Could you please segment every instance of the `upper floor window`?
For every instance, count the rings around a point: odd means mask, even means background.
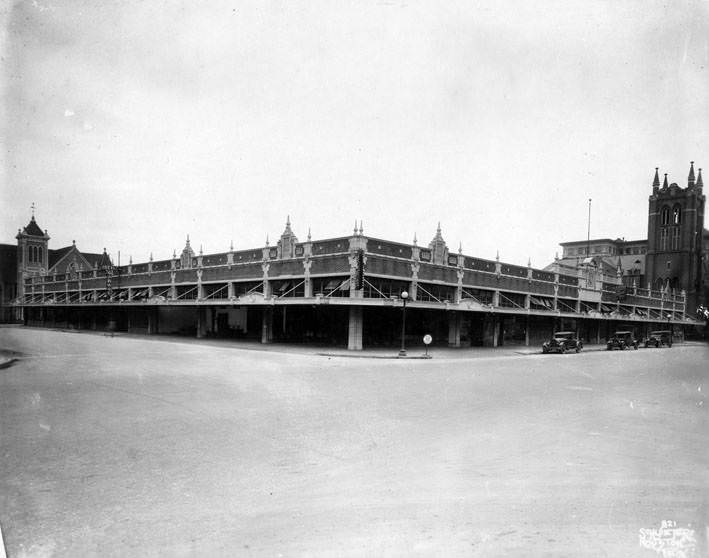
[[[661,225],[668,225],[670,222],[670,211],[669,207],[666,206],[662,208],[661,215]]]
[[[668,250],[668,230],[667,228],[663,228],[660,232],[660,250],[664,251]]]
[[[676,205],[673,209],[672,214],[672,224],[676,225],[680,224],[681,220],[681,211],[680,207]]]
[[[678,227],[672,227],[672,250],[679,250],[680,248],[680,228]]]

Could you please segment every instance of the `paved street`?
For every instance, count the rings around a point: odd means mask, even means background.
[[[683,537],[672,543],[687,556],[706,556],[709,509],[708,347],[676,344],[673,348],[557,355],[494,353],[427,360],[393,360],[320,356],[304,350],[255,350],[234,345],[0,327],[0,350],[19,359],[0,371],[0,523],[8,557],[91,556],[430,556],[660,556],[647,546],[671,545],[655,536],[662,525]]]

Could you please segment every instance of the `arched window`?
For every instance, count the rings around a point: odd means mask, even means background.
[[[664,281],[661,277],[658,277],[655,281],[655,290],[660,291],[661,291],[663,287]]]
[[[43,262],[43,249],[40,245],[40,247],[38,247],[38,262],[41,263]]]
[[[668,229],[663,227],[660,231],[660,250],[664,251],[668,250]]]
[[[672,250],[679,250],[680,248],[680,227],[672,227],[672,238],[671,242]]]
[[[681,209],[679,205],[675,205],[673,208],[672,213],[672,224],[677,225],[679,225],[681,221]]]
[[[670,210],[668,206],[666,206],[662,208],[661,215],[661,225],[665,226],[669,224],[670,222]]]

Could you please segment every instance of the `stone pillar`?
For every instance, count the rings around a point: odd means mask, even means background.
[[[150,335],[156,333],[157,310],[158,309],[150,307],[152,308],[148,308],[148,318],[147,333]]]
[[[409,293],[409,297],[411,301],[417,301],[418,279],[418,274],[420,267],[419,261],[414,261],[411,265],[412,276],[411,279]],[[418,248],[414,249],[418,255]]]
[[[266,344],[271,343],[273,338],[273,307],[264,307],[263,311],[262,320],[262,328],[261,343]]]
[[[497,325],[497,320],[495,316],[491,314],[485,316],[483,323],[483,346],[497,346],[497,335],[496,331]]]
[[[198,268],[197,273],[197,300],[203,300],[204,298],[204,288],[202,284],[202,270]],[[201,265],[201,255],[199,259]]]
[[[206,333],[206,315],[205,308],[200,306],[201,307],[197,307],[197,318],[196,337],[201,338],[205,337]]]
[[[348,350],[363,350],[363,307],[359,306],[351,306],[349,312],[348,346]]]
[[[453,311],[448,313],[448,347],[460,347],[461,343],[461,313]]]
[[[116,320],[115,313],[114,309],[109,311],[109,316],[107,326],[107,331],[112,332],[116,331]]]
[[[463,297],[463,282],[464,272],[462,268],[462,256],[459,256],[459,267],[457,271],[457,284],[455,294],[455,303],[458,304],[460,303]]]
[[[309,259],[309,255],[306,255],[303,263],[304,269],[304,298],[313,298],[312,285],[310,275],[310,268],[313,262]]]

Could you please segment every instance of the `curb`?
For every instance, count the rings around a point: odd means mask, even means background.
[[[395,360],[399,359],[403,360],[426,359],[433,359],[432,355],[410,356],[386,355],[353,354],[339,353],[314,353],[318,356],[334,357],[368,359],[384,359]]]
[[[8,368],[14,364],[19,359],[15,358],[10,358],[12,359],[0,359],[0,369],[3,369]],[[2,542],[2,537],[0,531],[0,542]],[[0,558],[4,558],[2,554],[0,554]]]
[[[0,525],[0,558],[6,558],[6,555],[5,546],[2,534],[2,529]]]

